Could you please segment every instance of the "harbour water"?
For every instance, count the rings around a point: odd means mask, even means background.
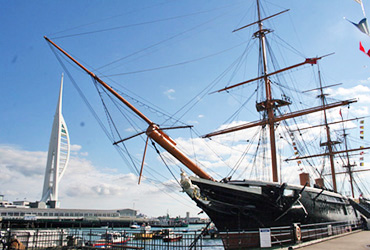
[[[222,240],[216,237],[212,238],[208,235],[202,235],[202,229],[207,225],[203,224],[195,224],[187,227],[171,228],[152,227],[148,230],[144,231],[143,227],[136,229],[132,229],[128,227],[116,228],[75,228],[53,229],[12,229],[2,231],[3,239],[6,243],[13,240],[15,234],[17,240],[23,244],[28,249],[39,249],[65,247],[69,249],[84,248],[84,249],[107,248],[121,249],[121,247],[125,249],[146,249],[150,250],[161,249],[214,249],[219,250],[224,249]],[[164,235],[159,236],[155,234],[164,230],[170,231],[172,236],[179,236],[179,239],[166,241]]]
[[[208,235],[202,235],[202,229],[207,225],[203,224],[192,224],[187,227],[170,228],[170,229],[174,235],[181,235],[183,239],[171,242],[166,242],[161,238],[155,238],[150,236],[150,238],[137,238],[143,232],[141,228],[137,229],[132,229],[127,227],[119,228],[107,228],[95,229],[97,228],[90,229],[86,228],[82,229],[76,229],[77,235],[81,235],[85,242],[93,242],[99,240],[100,236],[105,234],[107,232],[118,232],[130,239],[125,245],[129,247],[141,248],[150,250],[159,249],[212,249],[219,250],[224,249],[222,241],[219,237],[212,238]],[[150,234],[165,229],[161,227],[152,227],[148,233]]]

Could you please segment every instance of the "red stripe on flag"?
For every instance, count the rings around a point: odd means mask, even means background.
[[[366,53],[364,47],[363,48],[362,44],[360,40],[360,48],[359,48],[362,52]]]
[[[370,48],[367,53],[362,45],[361,41],[360,40],[360,45],[359,49],[370,57]]]

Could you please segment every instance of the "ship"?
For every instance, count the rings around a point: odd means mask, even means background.
[[[267,165],[271,168],[271,180],[249,179],[234,179],[228,176],[220,180],[214,178],[198,164],[178,148],[176,142],[161,127],[146,116],[122,95],[91,71],[79,62],[52,40],[45,36],[46,41],[89,75],[96,83],[122,103],[138,117],[148,125],[146,131],[141,133],[147,136],[144,153],[145,154],[149,140],[158,145],[170,154],[196,176],[189,176],[184,170],[181,174],[180,184],[183,190],[209,217],[220,232],[240,232],[278,226],[288,226],[294,224],[306,224],[332,222],[344,222],[357,221],[360,214],[351,203],[352,198],[338,192],[336,175],[343,174],[349,177],[352,183],[353,175],[356,171],[355,164],[351,162],[349,153],[362,152],[370,147],[363,147],[339,150],[337,146],[340,142],[346,144],[345,139],[341,141],[334,140],[331,135],[330,125],[337,123],[328,121],[328,110],[346,107],[355,103],[355,99],[333,102],[328,102],[325,91],[327,87],[322,84],[320,74],[319,61],[327,55],[305,59],[295,64],[269,72],[267,41],[268,34],[274,31],[263,26],[265,21],[285,13],[287,10],[269,16],[263,17],[260,10],[260,0],[256,0],[258,20],[235,30],[237,32],[253,27],[257,27],[252,38],[258,40],[259,48],[259,75],[252,79],[246,80],[212,92],[213,93],[230,91],[250,83],[258,83],[263,91],[262,99],[256,101],[256,110],[263,119],[231,127],[206,134],[202,138],[209,138],[258,127],[263,128],[268,136],[269,154]],[[310,186],[310,175],[302,170],[300,186],[279,181],[279,165],[277,143],[277,126],[291,128],[284,123],[299,117],[322,113],[325,123],[315,126],[324,128],[326,137],[317,147],[321,147],[324,153],[309,156],[296,154],[286,161],[294,161],[302,165],[305,160],[320,157],[329,159],[330,172],[331,180],[324,183],[325,175],[319,172],[314,185]],[[320,105],[300,110],[287,112],[279,111],[284,108],[288,110],[291,104],[291,100],[282,94],[280,99],[274,96],[273,87],[273,77],[284,74],[302,66],[316,66],[319,77],[319,88],[305,91],[317,91]],[[341,173],[336,172],[335,156],[347,156],[348,160]],[[290,138],[293,148],[297,152],[295,141]],[[117,140],[114,144],[119,144],[130,138]],[[343,118],[339,123],[347,122]],[[344,138],[347,133],[343,130]]]

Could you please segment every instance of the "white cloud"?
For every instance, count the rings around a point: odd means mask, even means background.
[[[364,105],[365,104],[369,104],[370,102],[369,93],[370,95],[370,87],[366,86],[360,84],[352,88],[339,88],[336,90],[331,89],[327,91],[334,97],[338,97],[342,99],[350,99],[354,98],[358,99],[359,103],[360,104]]]
[[[69,165],[59,185],[59,198],[61,202],[61,207],[68,208],[91,208],[102,209],[133,208],[133,206],[141,212],[150,216],[156,216],[165,215],[168,209],[173,216],[184,216],[188,210],[194,217],[200,210],[185,194],[178,192],[182,189],[173,181],[167,181],[162,184],[148,180],[144,177],[140,185],[137,184],[139,178],[131,173],[125,174],[116,169],[100,169],[95,166],[88,160],[78,155],[73,155],[70,159]],[[26,198],[30,201],[35,201],[41,198],[42,189],[47,153],[28,151],[14,146],[0,145],[0,194],[4,194],[7,199],[11,201]],[[82,148],[74,146],[75,149]]]
[[[370,77],[365,80],[360,80],[360,84],[370,84]],[[367,67],[368,66],[364,67],[367,68]]]
[[[70,147],[70,150],[73,151],[80,151],[82,147],[81,146],[81,145],[72,144]]]
[[[135,132],[136,130],[134,128],[130,127],[124,130],[127,132]]]
[[[172,100],[176,99],[173,97],[173,95],[175,92],[175,90],[173,89],[169,89],[165,91],[164,93],[168,98],[168,99]]]
[[[189,120],[188,119],[187,124],[199,124],[199,122],[195,120]]]

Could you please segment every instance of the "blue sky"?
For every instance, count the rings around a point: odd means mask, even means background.
[[[224,71],[245,50],[243,45],[255,28],[232,34],[232,30],[256,20],[252,10],[254,1],[72,1],[1,1],[0,24],[2,35],[0,40],[1,56],[0,143],[1,150],[0,175],[7,176],[0,181],[0,193],[4,193],[9,200],[26,198],[30,200],[40,199],[48,143],[57,100],[61,75],[64,71],[43,36],[47,36],[80,60],[91,69],[99,69],[98,75],[112,75],[140,71],[146,72],[104,77],[114,86],[121,86],[144,99],[173,114]],[[64,85],[63,113],[69,130],[73,149],[73,160],[61,182],[61,204],[65,207],[83,207],[110,208],[133,207],[148,215],[162,215],[168,211],[173,215],[183,215],[190,210],[193,216],[199,211],[187,197],[178,195],[178,190],[163,194],[163,188],[145,180],[141,186],[135,185],[136,179],[130,169],[115,151],[73,86],[71,79],[66,75]],[[359,31],[342,17],[358,22],[363,18],[361,6],[352,0],[301,1],[283,0],[263,3],[268,15],[287,9],[291,11],[266,23],[267,27],[274,29],[278,35],[301,52],[303,56],[287,54],[286,65],[302,62],[304,58],[336,53],[324,59],[320,65],[330,84],[342,82],[345,88],[354,90],[358,85],[363,86],[361,94],[368,94],[370,58],[358,50],[360,40],[367,51],[370,47],[370,38]],[[207,96],[181,119],[186,123],[194,124],[200,133],[204,134],[218,128],[232,113],[237,104],[229,96],[220,101],[220,95]],[[76,82],[86,94],[94,107],[101,106],[90,79],[72,67],[68,66]],[[168,185],[175,185],[162,163],[154,158],[150,163],[168,178]],[[242,75],[237,75],[231,82],[256,76],[254,65]],[[140,159],[144,144],[136,142],[132,149]],[[144,112],[153,120],[162,119],[144,108]],[[189,134],[174,133],[174,137],[185,141]],[[225,78],[213,90],[224,87],[230,82]],[[362,101],[363,115],[367,114],[368,103]],[[257,117],[243,117],[244,121],[254,121]],[[126,125],[124,137],[132,134]],[[365,11],[370,7],[365,1]],[[109,63],[127,57],[114,64]],[[145,71],[159,67],[163,69]]]

